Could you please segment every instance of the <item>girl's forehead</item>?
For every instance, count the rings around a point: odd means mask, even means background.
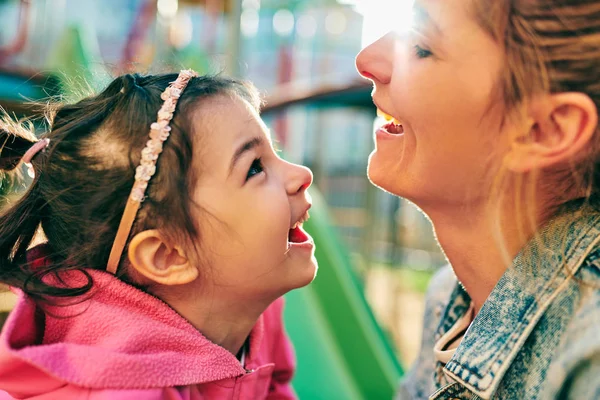
[[[258,115],[247,102],[236,95],[219,95],[208,99],[198,104],[192,117],[194,130],[199,139],[203,141],[210,141],[211,138],[225,136],[235,130],[235,128],[247,124],[258,124],[257,119]]]
[[[222,166],[229,163],[237,147],[242,143],[250,138],[259,137],[269,144],[270,138],[268,129],[255,108],[246,101],[238,96],[218,96],[220,97],[200,107],[194,117],[194,129],[199,151],[194,152],[200,165],[210,165],[212,169],[218,169]]]

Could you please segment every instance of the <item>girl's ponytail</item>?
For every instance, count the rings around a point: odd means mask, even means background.
[[[26,252],[35,236],[41,221],[41,217],[45,203],[37,191],[37,185],[33,184],[25,194],[15,204],[0,210],[0,281],[12,286],[23,288],[24,282],[29,281],[31,275],[26,258]],[[23,157],[35,142],[35,137],[32,132],[27,132],[25,128],[2,122],[0,126],[0,171],[4,185],[0,189],[4,196],[8,196],[7,188],[9,192],[13,183],[7,172],[14,171],[21,161]]]

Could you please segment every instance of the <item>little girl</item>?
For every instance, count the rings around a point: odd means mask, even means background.
[[[409,32],[392,32],[363,50],[356,59],[358,71],[374,83],[373,101],[389,121],[375,132],[375,149],[369,159],[368,175],[375,184],[418,205],[431,220],[437,238],[452,267],[443,269],[433,280],[427,297],[422,349],[415,364],[401,385],[399,399],[600,399],[600,132],[597,125],[600,102],[600,0],[415,0],[413,27]]]
[[[0,336],[0,399],[281,399],[294,397],[290,384],[293,371],[292,349],[282,325],[282,294],[312,282],[317,269],[313,242],[302,228],[311,204],[307,191],[313,176],[307,168],[285,162],[274,152],[267,129],[259,116],[259,100],[255,89],[248,84],[222,77],[200,77],[190,70],[175,74],[147,76],[126,75],[114,80],[102,93],[73,104],[59,106],[51,117],[48,131],[38,142],[24,127],[6,119],[0,127],[0,169],[10,171],[25,163],[35,177],[28,191],[0,214],[0,281],[18,289],[19,299]]]

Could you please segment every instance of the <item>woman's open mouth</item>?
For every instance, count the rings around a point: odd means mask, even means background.
[[[404,128],[402,123],[393,117],[379,109],[377,111],[377,115],[383,118],[387,121],[380,129],[384,130],[387,133],[393,135],[400,135],[404,133]]]
[[[404,132],[403,124],[392,121],[384,125],[382,128],[386,130],[388,133],[397,135],[399,134],[403,134]]]

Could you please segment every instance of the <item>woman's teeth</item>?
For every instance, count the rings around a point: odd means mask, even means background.
[[[378,116],[383,118],[388,122],[383,127],[388,133],[393,134],[400,134],[404,133],[403,123],[399,121],[393,117],[378,109],[377,112]]]
[[[384,118],[387,122],[391,122],[397,125],[402,125],[402,123],[393,117],[379,109],[377,109],[377,115],[380,117]]]

